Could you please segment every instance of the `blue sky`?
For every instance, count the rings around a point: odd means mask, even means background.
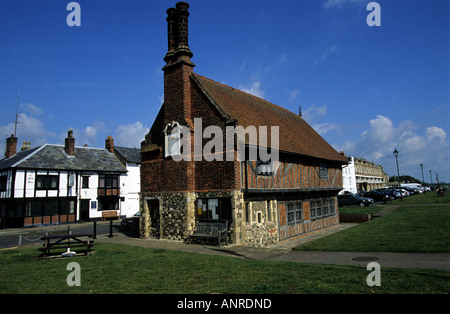
[[[450,0],[378,0],[381,10],[381,26],[369,27],[366,22],[368,0],[231,0],[224,1],[190,0],[189,41],[196,73],[254,94],[297,113],[300,105],[305,119],[337,150],[381,164],[389,175],[396,174],[394,148],[399,151],[399,172],[421,178],[420,163],[424,164],[425,181],[430,182],[430,169],[434,181],[436,171],[441,181],[450,181],[449,117],[450,111]],[[66,22],[68,0],[0,0],[0,135],[0,152],[4,152],[5,138],[13,133],[18,89],[20,89],[18,135],[19,143],[30,140],[32,147],[47,143],[62,144],[69,128],[73,128],[76,144],[102,147],[107,136],[112,135],[119,146],[139,147],[163,101],[163,58],[167,50],[166,9],[174,6],[177,1],[159,0],[78,0],[81,10],[81,27],[69,27]]]

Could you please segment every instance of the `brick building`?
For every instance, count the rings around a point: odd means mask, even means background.
[[[178,2],[175,8],[167,9],[168,35],[168,51],[164,59],[164,103],[145,139],[141,144],[141,236],[183,241],[199,221],[229,221],[229,237],[232,243],[254,246],[267,246],[334,225],[339,223],[336,195],[342,188],[342,175],[341,166],[348,161],[334,149],[298,115],[264,100],[194,73],[191,59],[193,55],[188,44],[188,3]],[[244,139],[233,137],[231,150],[224,144],[227,127],[240,127],[246,129],[267,127],[266,147],[274,149],[278,152],[278,161],[264,159],[259,157],[251,158],[250,150],[255,145],[247,135]],[[211,127],[219,130],[221,147],[215,147],[214,155],[223,157],[209,161],[207,156],[199,153],[194,146],[200,140],[204,148],[212,141],[205,133]],[[273,145],[272,126],[278,127],[278,147]],[[238,158],[239,143],[245,144],[245,159]],[[191,146],[180,149],[180,141],[188,139]],[[178,133],[178,126],[183,126],[188,132]],[[188,158],[180,161],[176,157],[181,154]],[[262,138],[258,138],[258,145],[262,145]],[[201,117],[201,127],[198,122]],[[234,158],[224,158],[230,155]]]

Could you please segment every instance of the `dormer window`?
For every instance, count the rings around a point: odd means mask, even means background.
[[[263,161],[259,159],[258,158],[257,165],[257,173],[258,175],[271,176],[273,175],[273,164],[271,160],[267,161]]]
[[[180,126],[178,122],[173,122],[167,124],[164,130],[165,144],[165,157],[180,155],[181,153],[181,133]]]

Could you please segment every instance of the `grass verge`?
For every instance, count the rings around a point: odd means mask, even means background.
[[[319,265],[299,263],[255,261],[229,257],[213,256],[157,249],[153,249],[106,243],[98,243],[95,247],[95,255],[72,258],[46,260],[38,259],[39,252],[36,248],[18,249],[0,252],[0,293],[23,293],[42,294],[53,293],[116,294],[139,294],[143,293],[166,294],[205,294],[212,293],[235,294],[289,294],[293,293],[336,294],[414,293],[439,294],[450,292],[450,271],[393,269],[383,268],[380,287],[369,287],[365,281],[370,272],[363,267],[351,266]],[[69,287],[65,281],[70,272],[66,268],[69,262],[79,262],[81,273],[81,286]]]
[[[409,205],[402,206],[385,216],[370,221],[329,236],[324,237],[295,248],[297,250],[337,251],[393,252],[424,252],[428,253],[443,252],[450,253],[450,209],[445,206],[414,206]]]

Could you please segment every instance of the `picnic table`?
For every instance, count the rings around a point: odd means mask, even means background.
[[[51,234],[42,236],[41,238],[44,242],[43,247],[38,249],[43,252],[43,259],[50,255],[50,251],[54,250],[58,250],[65,249],[68,251],[72,248],[82,248],[89,256],[91,247],[95,244],[93,239],[94,235],[93,233],[85,233],[73,234],[69,231],[68,233],[62,234]]]

